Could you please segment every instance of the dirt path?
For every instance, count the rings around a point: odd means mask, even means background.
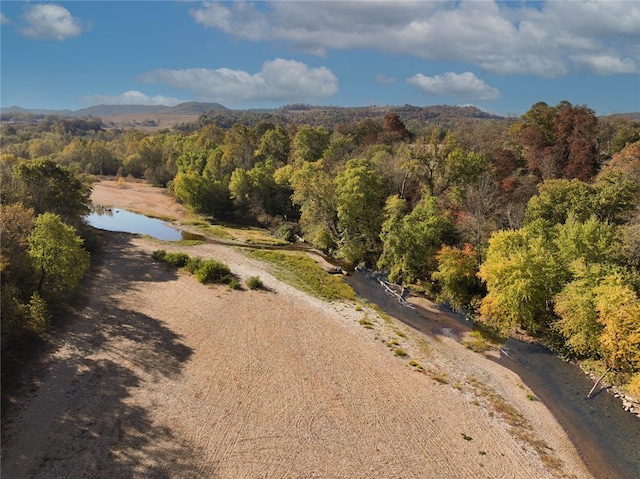
[[[70,321],[59,348],[52,356],[41,385],[4,424],[2,478],[290,478],[399,477],[432,478],[513,478],[590,477],[561,429],[541,402],[529,401],[518,376],[444,337],[438,340],[417,335],[392,319],[382,318],[362,304],[323,303],[274,279],[264,266],[232,248],[211,244],[178,248],[189,253],[224,260],[241,279],[258,274],[271,291],[232,291],[220,286],[208,287],[150,260],[149,253],[160,246],[155,241],[111,233],[102,258],[87,284],[90,300]],[[515,408],[527,422],[528,440],[506,421],[499,407],[479,391],[479,385]],[[394,356],[392,348],[402,347],[407,357]],[[545,445],[545,455],[535,448],[536,441]],[[112,198],[111,206],[128,207]],[[365,317],[371,329],[362,326]]]

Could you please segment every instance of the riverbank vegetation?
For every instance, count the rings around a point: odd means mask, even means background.
[[[35,228],[46,228],[36,219],[47,212],[77,232],[66,229],[67,252],[83,247],[73,234],[81,234],[88,189],[79,177],[85,174],[140,178],[167,188],[186,208],[211,220],[265,227],[286,241],[303,241],[345,262],[384,269],[391,279],[445,302],[505,334],[519,330],[541,339],[568,357],[598,360],[640,397],[640,122],[621,116],[598,118],[589,107],[562,102],[552,107],[540,101],[519,118],[459,116],[453,121],[417,119],[405,108],[360,118],[355,111],[342,121],[309,115],[313,122],[291,121],[280,115],[236,115],[231,122],[221,122],[218,113],[204,114],[194,124],[152,133],[96,128],[97,119],[74,119],[73,129],[61,118],[3,122],[2,168],[3,172],[3,311],[33,325],[42,305],[72,289],[74,275],[59,275],[44,268],[31,235]],[[65,289],[51,286],[54,278],[70,282]],[[276,262],[276,253],[263,252],[264,259]],[[72,265],[81,270],[86,262],[77,259]]]

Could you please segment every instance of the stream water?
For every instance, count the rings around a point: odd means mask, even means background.
[[[175,241],[189,238],[184,236],[189,234],[170,226],[164,221],[133,213],[123,209],[93,205],[91,214],[87,216],[87,222],[95,228],[110,231],[149,235],[157,239],[169,241]]]
[[[549,409],[567,433],[595,479],[640,479],[640,419],[622,409],[621,401],[602,389],[589,399],[585,398],[594,383],[576,366],[566,362],[545,347],[511,339],[503,346],[509,356],[502,356],[498,362],[519,375],[523,381]],[[461,315],[458,321],[454,320],[445,328],[441,322],[428,321],[415,311],[400,304],[397,299],[385,293],[378,283],[367,278],[366,273],[356,272],[346,280],[361,297],[379,306],[386,312],[417,330],[429,335],[440,334],[445,330],[447,334],[465,329],[472,327]]]

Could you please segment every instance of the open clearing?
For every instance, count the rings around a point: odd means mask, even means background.
[[[515,374],[443,336],[423,336],[359,303],[324,303],[274,279],[266,266],[231,247],[213,244],[178,246],[118,233],[108,233],[102,255],[85,285],[86,302],[67,320],[65,330],[54,338],[58,345],[47,362],[38,387],[21,399],[4,415],[2,451],[2,477],[11,478],[368,478],[591,478],[564,432],[542,403],[527,397],[528,391]],[[162,248],[225,261],[242,280],[258,274],[269,291],[232,291],[224,286],[204,286],[189,276],[150,260],[151,251]],[[160,190],[136,184],[118,190],[113,182],[100,182],[94,191],[94,202],[183,219],[185,212]],[[510,423],[501,405],[509,403],[520,416],[522,427]]]

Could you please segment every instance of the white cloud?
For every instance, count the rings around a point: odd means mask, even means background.
[[[452,72],[448,72],[444,74],[428,77],[422,74],[417,74],[407,79],[407,83],[414,85],[425,95],[457,98],[463,100],[487,101],[496,100],[499,96],[499,91],[491,87],[470,72],[466,72],[459,74]]]
[[[376,74],[375,77],[376,82],[378,83],[387,85],[396,83],[396,78],[385,75],[380,74]]]
[[[216,28],[233,36],[254,41],[283,40],[306,52],[324,56],[328,50],[370,48],[415,56],[431,60],[469,62],[495,73],[531,74],[544,77],[555,77],[568,74],[575,68],[601,74],[626,72],[630,64],[637,73],[640,60],[637,38],[640,34],[640,2],[604,0],[525,2],[505,2],[464,0],[424,1],[280,1],[251,3],[240,0],[233,2],[206,2],[190,11],[195,21],[209,28]],[[580,58],[588,56],[607,57],[619,61],[573,62],[572,57]]]
[[[40,4],[29,6],[22,18],[24,25],[21,31],[24,35],[31,38],[40,39],[64,40],[68,38],[80,35],[82,32],[90,29],[90,25],[77,18],[73,17],[67,9],[59,5],[51,4]]]
[[[215,101],[227,104],[245,101],[300,101],[333,95],[339,90],[336,76],[326,67],[311,68],[303,63],[291,60],[276,59],[264,63],[260,73],[251,74],[244,71],[225,68],[214,69],[194,68],[181,70],[157,69],[139,76],[139,80],[147,83],[158,82],[189,91],[201,100],[208,101]]]
[[[0,25],[4,25],[10,23],[10,19],[1,12],[0,13]]]
[[[183,102],[183,101],[175,98],[158,95],[156,96],[150,97],[139,91],[131,90],[118,95],[93,95],[81,98],[81,102],[88,105],[155,105],[174,106]]]
[[[577,55],[569,57],[578,67],[582,67],[584,70],[591,71],[604,75],[620,73],[622,74],[633,73],[638,71],[637,63],[630,58],[619,58],[616,56],[609,56],[605,54],[600,55]]]

